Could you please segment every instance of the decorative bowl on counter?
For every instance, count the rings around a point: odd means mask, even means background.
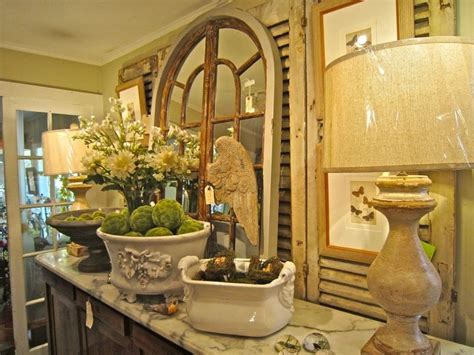
[[[73,243],[88,247],[89,256],[82,260],[78,266],[80,272],[102,272],[110,270],[110,261],[103,241],[97,236],[96,231],[102,224],[102,220],[84,220],[66,221],[71,217],[78,217],[85,214],[91,215],[96,212],[100,209],[84,209],[82,210],[75,210],[53,215],[46,219],[46,223],[61,233],[69,237]],[[115,210],[114,208],[104,208],[100,210],[106,214]]]
[[[181,275],[185,288],[185,301],[190,324],[196,329],[210,332],[253,337],[262,337],[273,333],[286,326],[292,317],[293,307],[295,265],[291,262],[285,262],[278,278],[267,284],[249,284],[225,282],[194,280],[197,273],[204,269],[209,259],[200,259],[195,256],[187,256],[180,260],[178,267],[181,271]],[[237,271],[246,272],[250,263],[250,259],[234,259]]]
[[[114,235],[102,232],[99,227],[97,234],[104,241],[112,264],[111,283],[120,290],[123,297],[129,302],[135,302],[136,295],[177,294],[182,294],[183,286],[178,267],[179,260],[187,255],[198,255],[203,258],[206,243],[211,231],[209,222],[202,222],[205,228],[200,231],[177,235],[165,236],[126,236]]]

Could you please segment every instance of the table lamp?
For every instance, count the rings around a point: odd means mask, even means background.
[[[328,66],[325,75],[325,114],[323,168],[325,172],[400,171],[471,169],[474,165],[474,41],[455,37],[432,37],[398,41],[374,46],[339,58]],[[390,229],[387,239],[381,251],[370,267],[368,273],[368,286],[370,294],[387,313],[387,323],[378,329],[361,351],[362,354],[438,354],[438,345],[421,333],[418,323],[420,317],[439,301],[441,284],[439,275],[424,253],[418,237],[418,225],[420,217],[434,209],[437,202],[427,193],[431,182],[428,176],[400,174],[380,177],[376,183],[380,191],[372,202],[373,206],[387,217]]]
[[[59,130],[45,131],[42,135],[43,158],[45,175],[57,175],[81,173],[85,170],[80,160],[86,155],[87,149],[81,140],[72,139],[78,131],[77,129],[61,129]],[[86,199],[86,193],[93,185],[83,183],[85,175],[77,175],[68,177],[68,184],[66,188],[74,193],[75,199],[71,207],[71,210],[87,209],[89,206]]]

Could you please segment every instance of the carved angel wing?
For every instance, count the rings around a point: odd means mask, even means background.
[[[258,219],[257,184],[252,162],[246,150],[241,144],[231,137],[224,136],[217,139],[216,146],[218,157],[215,163],[208,165],[208,181],[213,184],[216,200],[220,203],[228,203],[233,209],[248,238],[252,245],[257,246],[259,234]]]

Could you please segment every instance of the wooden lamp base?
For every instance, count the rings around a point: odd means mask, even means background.
[[[85,176],[70,176],[68,179],[68,185],[65,187],[69,190],[74,193],[75,200],[70,208],[72,211],[76,210],[89,209],[90,207],[87,201],[86,196],[87,191],[92,187],[92,185],[83,183]]]
[[[438,346],[427,338],[420,330],[418,324],[420,317],[438,302],[441,292],[441,281],[439,275],[425,253],[419,240],[418,231],[419,220],[422,216],[435,208],[437,202],[427,193],[432,180],[425,176],[407,175],[383,176],[377,179],[376,185],[380,188],[380,192],[372,201],[373,206],[387,217],[390,226],[390,230],[386,241],[381,251],[370,267],[368,273],[368,286],[370,294],[387,313],[387,324],[379,328],[362,350],[360,354],[409,354],[426,355],[437,354]]]
[[[402,352],[392,349],[387,349],[381,344],[376,345],[377,341],[374,334],[364,346],[361,351],[361,355],[383,355],[387,354],[400,355],[410,355],[414,354],[419,355],[441,355],[441,351],[440,342],[433,339],[429,339],[430,345],[431,343],[431,348],[419,351],[416,351],[414,348],[411,352],[407,352],[403,351]],[[377,347],[382,347],[383,349],[382,351]]]

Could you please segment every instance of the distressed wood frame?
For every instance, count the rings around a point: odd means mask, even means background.
[[[180,55],[189,51],[197,39],[206,36],[207,46],[216,46],[217,36],[208,35],[213,28],[207,25],[210,21],[225,21],[234,18],[250,29],[254,40],[261,48],[266,66],[266,98],[264,114],[264,144],[265,158],[262,165],[263,174],[262,243],[260,250],[261,255],[266,256],[276,255],[277,247],[278,195],[278,187],[280,156],[281,121],[282,79],[281,63],[279,59],[278,50],[271,34],[260,22],[247,13],[236,9],[222,8],[210,12],[198,18],[179,36],[166,59],[160,72],[154,88],[152,104],[152,117],[156,125],[166,128],[166,112],[170,95],[168,81],[178,69],[177,65],[180,61]],[[216,93],[205,89],[203,112],[213,122],[214,102],[209,98]],[[209,67],[204,69],[208,74],[204,85],[211,89],[215,78],[215,72]],[[199,179],[200,195],[203,195],[206,182],[205,167],[201,166]],[[203,198],[200,198],[200,218],[207,218],[206,209]],[[212,146],[201,150],[201,165],[205,162]],[[201,135],[205,138],[210,134],[204,124],[201,128]],[[216,64],[212,58],[206,58],[206,62],[214,68]],[[210,55],[210,51],[205,52]]]

